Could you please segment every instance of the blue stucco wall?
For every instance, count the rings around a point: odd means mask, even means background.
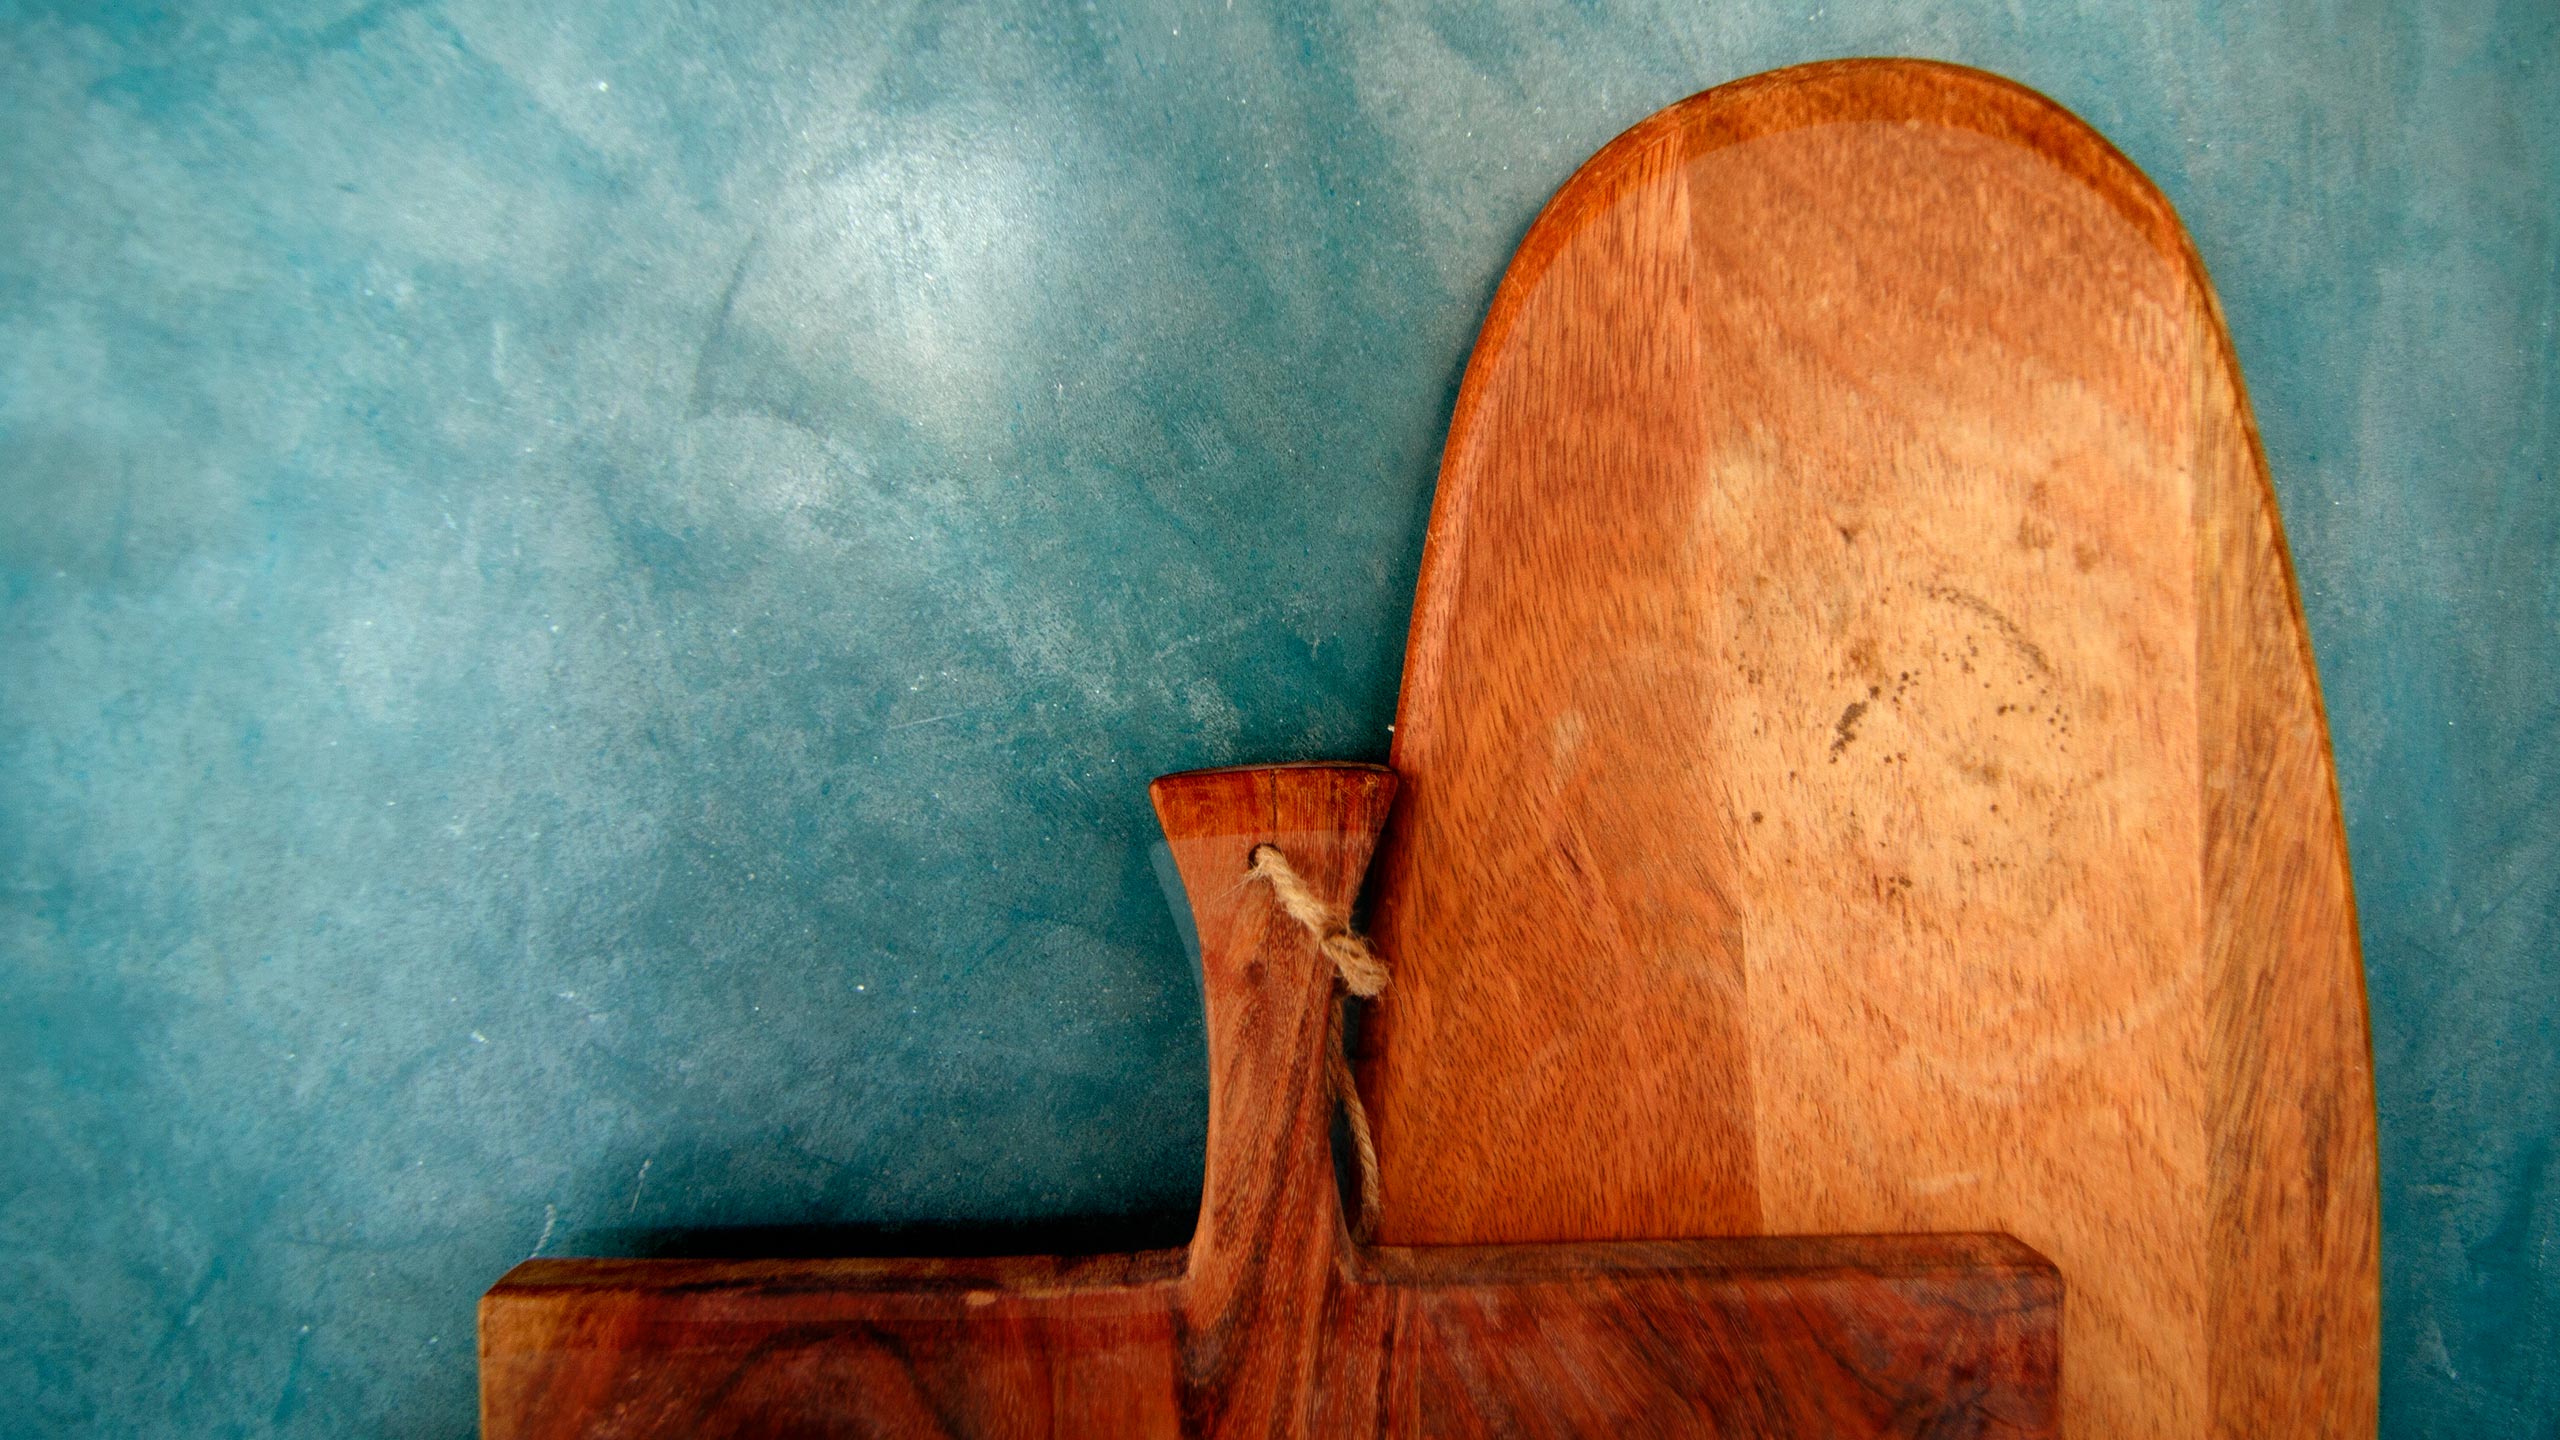
[[[2386,1186],[2386,1431],[2394,1437],[2560,1435],[2560,488],[2553,426],[2560,277],[2560,9],[2517,3],[1798,4],[1368,7],[888,6],[827,14],[670,0],[0,7],[0,1295],[0,1431],[90,1436],[457,1436],[471,1430],[473,1297],[526,1254],[1181,1239],[1198,1182],[1205,1088],[1194,989],[1148,853],[1147,776],[1229,759],[1382,755],[1440,430],[1490,286],[1538,204],[1581,158],[1642,115],[1711,83],[1812,57],[1905,52],[1984,65],[2048,91],[2112,136],[2177,202],[2218,279],[2271,449],[2334,719],[2371,971]]]

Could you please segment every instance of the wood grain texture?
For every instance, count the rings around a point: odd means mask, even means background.
[[[2004,1235],[1751,1237],[1623,1245],[1361,1249],[1346,1237],[1332,1165],[1322,1049],[1334,981],[1306,936],[1244,872],[1253,846],[1278,843],[1316,893],[1339,905],[1355,895],[1395,785],[1377,766],[1294,766],[1167,776],[1153,790],[1201,935],[1211,1070],[1210,1144],[1199,1227],[1187,1251],[1079,1259],[771,1261],[534,1260],[519,1266],[482,1301],[482,1430],[494,1440],[572,1437],[951,1436],[1467,1436],[1633,1434],[2042,1437],[2056,1434],[2062,1286],[2050,1263]]]
[[[1409,793],[1382,851],[1372,924],[1398,975],[1369,1027],[1362,1074],[1384,1164],[1383,1240],[1413,1243],[1555,1242],[1689,1234],[2006,1229],[2057,1260],[2071,1287],[2064,1412],[2078,1437],[2370,1435],[2376,1406],[2376,1173],[2369,1049],[2344,847],[2311,658],[2237,367],[2201,265],[2166,201],[2092,130],[2039,96],[1979,73],[1915,61],[1805,66],[1710,91],[1639,124],[1576,174],[1529,232],[1490,310],[1452,420],[1417,602],[1393,758]]]
[[[2061,1283],[2050,1265],[2006,1236],[1732,1238],[1601,1246],[1378,1248],[1341,1255],[1324,1305],[1305,1312],[1307,1346],[1282,1343],[1267,1363],[1209,1354],[1182,1327],[1182,1255],[1172,1252],[1081,1261],[526,1261],[483,1305],[483,1433],[490,1437],[1031,1437],[1604,1435],[2054,1437]],[[1302,1356],[1311,1366],[1300,1389],[1235,1383],[1239,1371],[1268,1375]]]
[[[1769,1237],[1629,1244],[1372,1249],[1362,1256],[1388,1306],[1386,1433],[1440,1436],[1858,1436],[1989,1437],[2057,1435],[2061,1281],[2049,1264],[2017,1241],[1998,1235]]]
[[[1076,1261],[1046,1259],[777,1261],[532,1260],[518,1266],[481,1301],[481,1431],[486,1440],[660,1440],[803,1436],[1153,1436],[1180,1434],[1173,1303],[1182,1257],[1177,1251]]]

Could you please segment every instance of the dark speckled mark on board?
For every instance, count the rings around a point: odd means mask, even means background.
[[[1866,699],[1850,702],[1844,709],[1835,724],[1835,733],[1830,749],[1831,758],[1836,761],[1856,737],[1856,728],[1870,706]]]
[[[2015,620],[1979,596],[1953,586],[1938,584],[1919,587],[1930,597],[1971,612],[1991,625],[2013,651],[2040,675],[2048,676],[2052,674],[2046,655]]]

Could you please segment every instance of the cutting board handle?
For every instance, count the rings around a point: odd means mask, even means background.
[[[1325,1072],[1335,975],[1304,927],[1281,910],[1270,886],[1247,876],[1254,849],[1275,844],[1319,901],[1346,910],[1355,898],[1396,790],[1395,775],[1381,766],[1355,764],[1297,764],[1187,772],[1156,779],[1150,792],[1186,891],[1200,942],[1210,1070],[1208,1142],[1202,1204],[1189,1255],[1182,1316],[1194,1393],[1242,1399],[1312,1394],[1324,1327],[1308,1322],[1348,1282],[1351,1251],[1329,1146],[1334,1103]],[[1274,1344],[1275,1337],[1293,1335],[1303,1344]]]

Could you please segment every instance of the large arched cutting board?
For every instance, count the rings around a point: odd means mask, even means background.
[[[1398,973],[1367,1034],[1362,1075],[1384,1158],[1386,1243],[1510,1242],[1712,1234],[2008,1229],[2059,1262],[2068,1291],[2063,1417],[2080,1440],[2370,1435],[2376,1390],[2376,1169],[2369,1048],[2346,860],[2316,682],[2270,489],[2232,353],[2202,267],[2166,201],[2093,131],[2034,93],[1955,67],[1889,60],[1801,67],[1707,92],[1630,130],[1570,180],[1526,237],[1488,316],[1452,422],[1417,603],[1393,758],[1408,790],[1379,865],[1372,920]]]

